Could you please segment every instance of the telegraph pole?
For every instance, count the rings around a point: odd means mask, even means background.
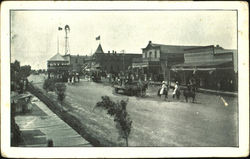
[[[122,50],[123,56],[123,72],[125,72],[124,57],[125,50]]]

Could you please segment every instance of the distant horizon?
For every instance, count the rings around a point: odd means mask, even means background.
[[[198,46],[219,45],[225,49],[237,49],[237,17],[235,11],[153,11],[142,11],[138,12],[132,11],[124,11],[120,12],[114,11],[11,11],[11,63],[16,59],[25,65],[29,64],[33,68],[37,68],[46,69],[46,61],[57,53],[57,37],[59,45],[59,53],[64,56],[65,33],[63,29],[59,31],[58,27],[64,28],[65,24],[70,26],[69,39],[70,55],[92,55],[95,51],[100,42],[105,53],[114,50],[118,53],[125,49],[125,53],[142,53],[141,49],[146,47],[149,41],[153,41],[151,43],[170,45]],[[95,39],[100,35],[100,40]]]

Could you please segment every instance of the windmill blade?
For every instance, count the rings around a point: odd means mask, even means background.
[[[65,30],[69,30],[70,32],[70,28],[69,25],[65,25]]]

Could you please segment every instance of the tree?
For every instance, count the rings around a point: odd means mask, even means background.
[[[30,74],[31,72],[31,67],[30,65],[20,66],[20,62],[16,60],[15,59],[14,63],[11,63],[11,90],[14,91],[19,90],[21,94],[24,90],[24,82]]]
[[[30,75],[31,71],[31,66],[29,65],[25,65],[20,67],[20,71],[21,77],[26,78]]]
[[[13,64],[12,62],[10,66],[11,72],[11,89],[12,91],[16,91],[20,80],[19,76],[18,78],[19,73],[18,73],[20,69],[20,62],[16,60],[15,61]]]
[[[110,100],[111,99],[107,96],[102,96],[102,101],[97,103],[95,107],[99,108],[103,108],[107,110],[107,114],[111,115],[109,116],[114,116],[114,121],[116,124],[116,128],[118,129],[120,137],[126,140],[126,146],[128,146],[128,138],[131,131],[132,124],[132,120],[130,119],[129,115],[126,110],[126,105],[127,107],[128,100],[126,101],[122,100],[116,103]]]
[[[47,91],[54,91],[55,89],[55,85],[56,81],[53,79],[46,79],[43,84],[43,89],[45,89]]]
[[[62,105],[62,103],[65,97],[66,85],[63,83],[56,83],[55,85],[57,96],[58,94],[58,99]]]

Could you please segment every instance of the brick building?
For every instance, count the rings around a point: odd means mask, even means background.
[[[104,53],[104,52],[100,43],[99,45],[92,57],[91,62],[91,68],[98,68],[103,71],[107,73],[117,74],[120,72],[126,71],[128,68],[132,66],[132,59],[135,58],[141,57],[141,54],[127,53],[118,53],[115,51]]]
[[[90,57],[86,55],[85,56],[83,55],[74,55],[66,54],[68,55],[64,55],[63,58],[67,60],[68,62],[69,60],[69,69],[67,69],[71,72],[76,72],[81,73],[83,69],[86,65],[88,61],[88,60]]]

